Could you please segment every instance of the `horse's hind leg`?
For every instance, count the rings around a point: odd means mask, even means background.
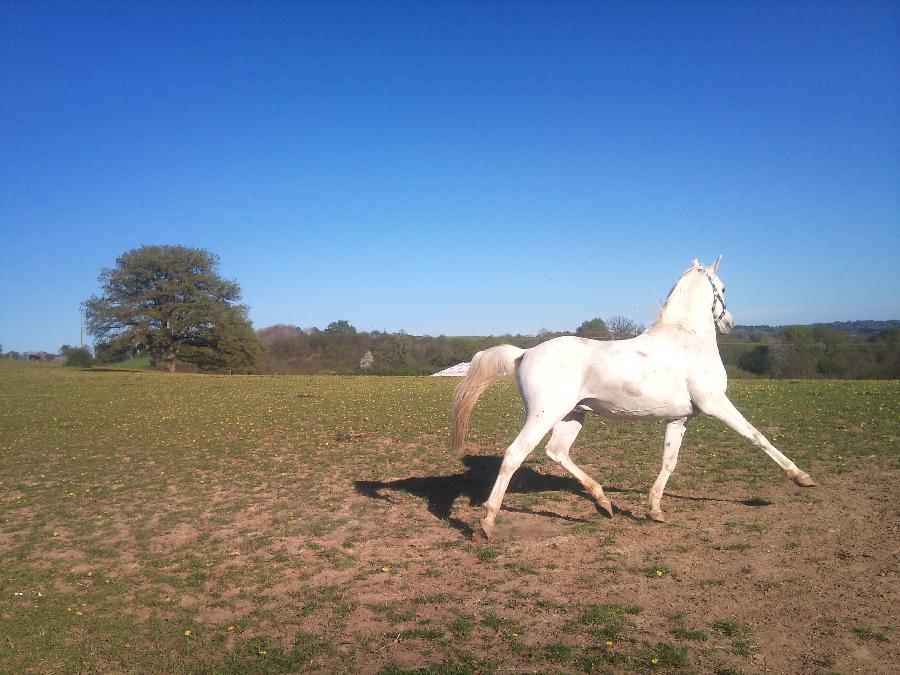
[[[570,458],[569,451],[583,425],[585,413],[581,412],[573,412],[554,426],[552,434],[546,448],[547,455],[572,474],[592,496],[598,508],[612,517],[613,513],[611,503],[606,497],[600,484],[593,479],[577,466]]]
[[[529,418],[516,438],[507,449],[498,475],[488,500],[484,503],[485,515],[480,521],[483,532],[489,539],[493,535],[495,519],[512,476],[524,460],[549,430],[548,425],[535,419]]]
[[[668,479],[675,468],[680,448],[686,428],[686,417],[667,423],[666,429],[661,470],[649,494],[649,503],[650,509],[647,514],[648,519],[658,522],[665,522],[665,518],[659,504]]]

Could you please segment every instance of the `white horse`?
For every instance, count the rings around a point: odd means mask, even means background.
[[[815,486],[810,476],[784,455],[741,415],[726,395],[727,376],[716,344],[716,329],[727,335],[735,323],[723,300],[725,288],[717,275],[721,255],[711,266],[703,266],[695,259],[674,285],[654,325],[638,337],[620,341],[600,341],[570,336],[555,338],[527,350],[504,344],[475,354],[467,376],[454,391],[452,437],[454,448],[461,450],[472,409],[483,390],[503,376],[516,376],[526,410],[524,426],[506,451],[496,482],[486,503],[481,526],[487,538],[493,534],[497,514],[512,475],[545,435],[553,430],[545,452],[578,479],[595,500],[597,507],[612,517],[612,507],[599,484],[578,467],[569,456],[569,450],[580,431],[587,411],[619,419],[667,420],[661,470],[650,491],[648,519],[666,522],[659,504],[667,481],[674,470],[687,421],[701,411],[717,418],[764,450],[798,486]]]

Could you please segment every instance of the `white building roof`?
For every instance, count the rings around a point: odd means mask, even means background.
[[[466,377],[470,364],[471,363],[466,362],[455,365],[433,374],[432,376]]]

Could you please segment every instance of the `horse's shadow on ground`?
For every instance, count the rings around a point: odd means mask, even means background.
[[[462,473],[442,476],[412,477],[388,482],[359,480],[353,483],[357,492],[370,498],[390,502],[394,501],[386,491],[400,490],[427,500],[429,512],[447,523],[467,537],[472,537],[475,533],[470,524],[452,516],[453,503],[461,496],[468,498],[470,506],[480,506],[488,497],[500,468],[502,457],[467,455],[462,458],[465,469]],[[515,473],[506,492],[524,494],[548,491],[567,492],[580,495],[592,501],[591,497],[573,477],[540,473],[531,467],[523,465]],[[760,499],[736,500],[708,497],[688,496],[666,493],[668,498],[696,501],[728,501],[756,507],[770,505],[768,501]],[[503,507],[503,510],[585,523],[583,519],[542,510]],[[644,522],[644,515],[614,504],[614,512],[629,519]],[[609,486],[604,486],[604,491],[612,493],[641,493],[638,489]]]

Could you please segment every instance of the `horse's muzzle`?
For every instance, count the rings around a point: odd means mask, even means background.
[[[734,318],[728,310],[726,310],[721,318],[716,321],[716,326],[721,334],[730,334],[734,327]]]

